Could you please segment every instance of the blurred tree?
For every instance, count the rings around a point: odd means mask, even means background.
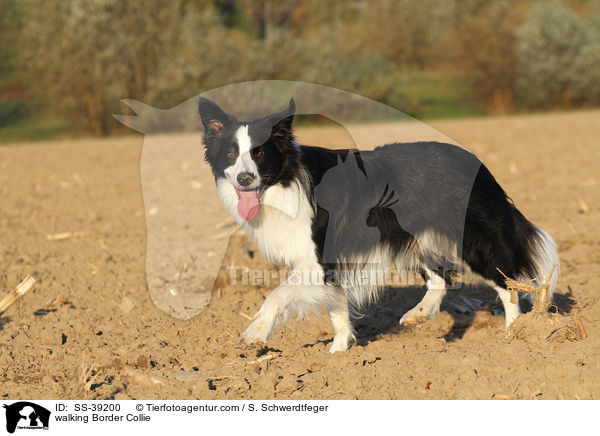
[[[382,55],[401,68],[419,68],[439,64],[439,58],[444,52],[444,39],[439,36],[444,27],[445,13],[448,3],[431,0],[416,1],[410,0],[375,0],[373,1],[354,1],[338,2],[328,1],[311,3],[309,23],[305,35],[313,40],[326,41],[334,44],[338,50],[347,53],[377,54]]]
[[[191,74],[184,64],[191,55],[203,28],[211,26],[216,19],[208,13],[201,15],[186,0],[174,0],[168,3],[158,0],[133,0],[125,2],[118,0],[47,0],[23,0],[20,4],[24,25],[21,35],[22,61],[31,87],[38,95],[52,98],[57,107],[70,117],[77,126],[97,134],[107,134],[112,122],[110,114],[120,98],[127,97],[142,99],[159,104],[161,95],[182,85]]]
[[[475,84],[479,91],[485,105],[490,113],[505,113],[513,110],[515,102],[514,95],[514,89],[517,65],[515,30],[518,24],[519,18],[518,11],[515,7],[515,2],[510,0],[456,0],[455,5],[456,36],[459,46],[459,59],[468,71],[472,72]]]
[[[0,87],[4,86],[7,79],[12,77],[16,68],[16,56],[18,21],[18,16],[16,12],[16,0],[0,0],[0,29],[3,29],[0,33],[0,76],[4,83],[0,83]]]
[[[267,38],[270,32],[286,28],[291,17],[300,4],[300,0],[241,0],[240,5],[248,21],[253,32],[258,38],[263,40]]]
[[[214,5],[222,19],[223,24],[227,27],[231,28],[236,27],[243,27],[242,16],[237,0],[215,0]],[[200,8],[205,7],[207,5],[199,5]]]
[[[17,122],[26,115],[26,110],[25,97],[26,91],[19,79],[19,66],[17,54],[18,45],[17,39],[19,24],[19,18],[16,9],[16,0],[0,0],[0,39],[0,126]]]

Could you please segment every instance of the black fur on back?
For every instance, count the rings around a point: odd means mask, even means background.
[[[301,147],[301,158],[303,166],[311,178],[312,196],[316,212],[312,227],[313,237],[320,259],[327,271],[333,266],[330,258],[323,260],[325,240],[333,235],[336,261],[355,257],[373,250],[376,244],[387,245],[393,257],[414,246],[417,237],[425,232],[437,233],[462,248],[462,260],[476,273],[504,287],[504,280],[497,268],[509,277],[530,276],[534,273],[533,244],[537,237],[536,229],[516,208],[488,170],[474,155],[454,145],[434,142],[388,144],[371,151],[333,150],[305,146]],[[355,158],[357,171],[348,171],[336,179],[337,183],[321,183],[328,171],[335,171],[340,162],[347,163],[351,154]],[[420,261],[431,270],[439,270],[440,259],[430,259],[423,254]],[[378,230],[377,239],[367,232],[369,228]],[[446,270],[452,259],[442,259]],[[359,180],[368,175],[366,182]]]

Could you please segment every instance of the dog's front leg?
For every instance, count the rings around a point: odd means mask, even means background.
[[[241,335],[240,340],[248,344],[256,342],[267,342],[278,327],[284,324],[291,315],[298,311],[303,315],[321,305],[329,306],[334,299],[335,293],[330,286],[325,285],[323,271],[318,267],[310,268],[295,269],[285,281],[268,295],[259,311],[255,315],[251,324]],[[343,309],[339,315],[337,309],[335,318],[340,317],[339,321],[333,325],[341,324],[344,316]],[[339,308],[337,303],[335,309]]]
[[[262,342],[266,343],[270,338],[277,327],[285,323],[291,314],[297,310],[299,302],[303,301],[302,290],[302,272],[298,271],[293,271],[289,278],[276,288],[268,295],[260,309],[255,315],[251,324],[240,336],[240,340],[248,344],[258,342]]]

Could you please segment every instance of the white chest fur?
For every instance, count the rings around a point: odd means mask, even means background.
[[[267,189],[262,196],[259,212],[253,220],[248,222],[243,220],[237,212],[238,196],[232,184],[224,178],[218,178],[217,183],[217,188],[222,199],[229,212],[236,221],[257,244],[263,256],[271,263],[277,265],[284,265],[290,268],[305,268],[312,269],[318,264],[315,245],[313,241],[311,228],[313,212],[306,195],[297,183],[286,188],[276,185]]]

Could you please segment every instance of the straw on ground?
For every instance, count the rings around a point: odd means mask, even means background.
[[[0,316],[5,312],[13,305],[30,291],[35,286],[36,280],[32,276],[28,275],[17,287],[17,288],[0,301]]]

